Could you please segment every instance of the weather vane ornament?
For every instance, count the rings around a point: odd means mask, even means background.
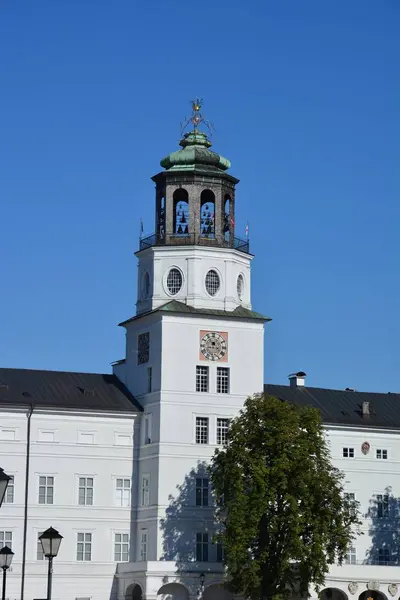
[[[211,136],[215,128],[212,123],[205,119],[202,114],[201,111],[203,104],[203,100],[199,98],[195,98],[197,99],[191,102],[192,108],[192,114],[184,120],[181,124],[181,135],[183,135],[186,128],[191,124],[193,125],[193,131],[198,133],[198,127],[202,122],[206,126]]]

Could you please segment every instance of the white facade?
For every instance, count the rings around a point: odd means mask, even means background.
[[[98,600],[110,597],[114,582],[116,550],[117,534],[130,536],[131,520],[130,493],[119,491],[121,480],[130,485],[132,475],[134,416],[112,414],[78,413],[58,411],[33,412],[31,419],[30,459],[28,487],[28,512],[26,550],[25,599],[30,600],[46,597],[47,562],[38,552],[38,535],[52,525],[63,537],[58,557],[54,559],[53,600],[88,598]],[[0,463],[7,474],[13,476],[13,484],[9,485],[0,514],[0,539],[13,548],[15,555],[7,580],[7,597],[11,600],[19,600],[21,589],[21,559],[23,552],[24,511],[26,468],[28,411],[5,412],[0,412]],[[78,534],[85,534],[83,558],[78,552]]]

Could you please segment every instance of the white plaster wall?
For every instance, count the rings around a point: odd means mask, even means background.
[[[115,478],[132,478],[133,466],[133,437],[134,420],[133,415],[122,417],[111,415],[101,417],[94,414],[81,415],[61,414],[41,414],[33,412],[31,424],[31,452],[28,511],[25,600],[46,596],[47,560],[41,561],[36,560],[37,534],[51,526],[55,527],[63,536],[59,554],[54,561],[54,600],[68,600],[78,597],[89,597],[93,600],[108,598],[113,584],[116,565],[114,561],[114,533],[129,533],[131,525],[131,507],[117,507],[115,497]],[[0,512],[0,530],[12,531],[14,557],[12,570],[7,580],[7,596],[10,600],[20,598],[25,478],[26,435],[27,419],[24,413],[1,412],[0,417],[0,465],[9,474],[15,477],[15,495],[13,504],[3,503]],[[92,532],[92,560],[87,562],[76,561],[76,532]],[[54,475],[54,504],[38,504],[38,475]],[[94,477],[94,500],[92,506],[79,506],[78,501],[78,476]],[[94,445],[78,443],[78,431],[95,432]],[[48,443],[38,441],[40,430],[55,431],[55,441]],[[116,433],[130,436],[129,444],[122,446],[116,445]],[[16,429],[16,441],[4,440],[4,430]]]
[[[137,253],[138,259],[138,295],[137,310],[138,314],[151,310],[173,299],[186,303],[197,308],[210,308],[228,310],[233,310],[240,305],[251,309],[251,275],[250,266],[252,255],[229,249],[194,246],[189,247],[181,246],[158,246]],[[166,277],[171,267],[176,267],[181,270],[183,277],[183,285],[179,293],[173,296],[168,292],[166,284]],[[220,275],[220,288],[216,296],[210,296],[205,289],[205,275],[211,269],[215,269]],[[144,299],[141,290],[141,283],[145,271],[149,272],[151,282],[149,298]],[[237,278],[240,273],[244,277],[244,292],[240,301],[237,294]]]

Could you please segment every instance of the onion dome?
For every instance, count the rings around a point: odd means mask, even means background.
[[[230,161],[217,153],[209,149],[212,145],[206,134],[196,129],[185,134],[180,142],[181,149],[171,153],[160,161],[160,165],[168,171],[225,171],[229,169],[231,165]]]

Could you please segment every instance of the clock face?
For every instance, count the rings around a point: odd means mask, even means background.
[[[227,345],[227,334],[216,332],[200,332],[200,356],[202,360],[219,361],[226,361],[228,348]]]

